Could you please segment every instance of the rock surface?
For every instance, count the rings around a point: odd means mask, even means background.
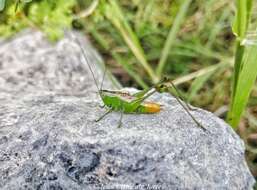
[[[2,42],[0,48],[0,189],[57,189],[154,189],[251,189],[255,181],[249,171],[244,158],[244,146],[241,140],[230,127],[211,113],[198,109],[192,113],[207,128],[208,132],[199,129],[172,96],[166,94],[155,94],[151,99],[163,104],[163,110],[157,114],[133,114],[123,115],[123,128],[117,128],[120,113],[112,113],[99,122],[93,121],[106,111],[100,107],[101,103],[97,95],[96,89],[86,65],[82,64],[79,59],[83,59],[80,50],[69,34],[62,40],[56,44],[50,44],[40,32],[27,31],[10,41]],[[103,75],[100,68],[96,68],[96,62],[99,62],[99,57],[89,43],[78,34],[73,33],[82,41],[98,79]],[[104,86],[112,88],[110,80],[106,78]]]

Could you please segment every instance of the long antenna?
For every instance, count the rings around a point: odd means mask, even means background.
[[[105,65],[104,73],[101,84],[100,89],[101,91],[103,86],[105,75],[106,75],[106,71],[107,69]]]
[[[85,52],[79,40],[75,37],[74,38],[76,42],[79,46],[82,52],[84,58],[88,66],[91,73],[96,86],[99,94],[101,97],[100,93],[100,90],[97,84],[97,81],[94,74],[92,69],[89,63],[89,61]]]

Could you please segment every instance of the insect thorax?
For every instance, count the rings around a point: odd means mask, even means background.
[[[103,101],[105,105],[111,109],[118,111],[130,112],[130,104],[133,99],[132,97],[127,97],[127,95],[125,95],[125,96],[120,93],[116,93],[104,91],[101,91],[100,94]]]

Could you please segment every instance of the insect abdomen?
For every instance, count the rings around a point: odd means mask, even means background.
[[[141,106],[140,104],[139,111],[139,112],[144,113],[155,113],[160,112],[161,108],[161,105],[156,103],[149,102],[145,102],[144,104],[143,102]]]

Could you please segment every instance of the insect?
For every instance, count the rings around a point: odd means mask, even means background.
[[[154,102],[147,101],[145,100],[155,93],[158,92],[162,93],[168,91],[169,88],[174,88],[179,96],[181,96],[179,92],[176,88],[172,81],[167,78],[165,78],[160,82],[156,84],[152,87],[134,94],[131,94],[127,92],[122,91],[104,90],[102,88],[106,72],[106,68],[105,70],[101,84],[100,89],[97,82],[92,69],[90,65],[86,54],[79,41],[75,37],[75,39],[81,50],[84,58],[91,73],[97,88],[100,96],[104,104],[102,107],[107,107],[107,111],[103,115],[99,117],[96,121],[97,122],[104,118],[105,116],[114,111],[120,112],[120,117],[118,127],[121,127],[122,123],[123,113],[144,113],[151,114],[159,112],[162,110],[162,105],[158,103]],[[190,112],[192,109],[188,104],[184,105],[182,101],[178,97],[174,96],[178,102],[184,109],[194,122],[200,127],[204,130],[206,130],[195,118]]]

